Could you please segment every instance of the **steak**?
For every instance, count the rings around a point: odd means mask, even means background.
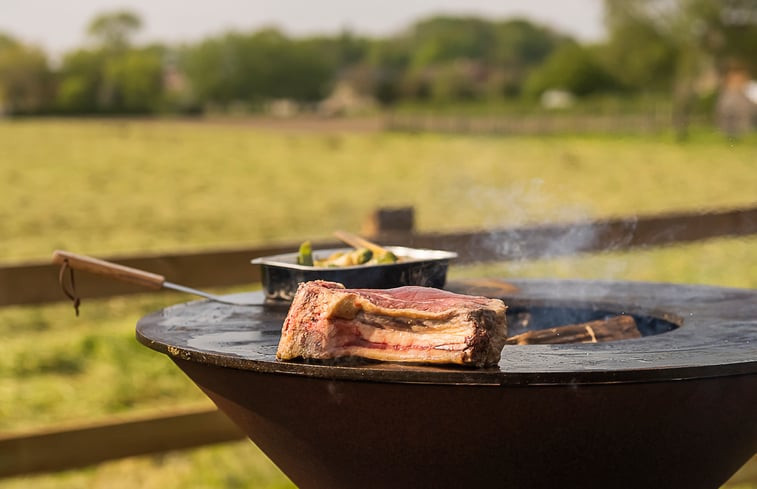
[[[347,357],[356,357],[384,361],[435,364],[455,364],[481,367],[498,364],[507,333],[505,314],[506,307],[502,300],[462,295],[427,287],[407,286],[390,289],[347,289],[340,283],[321,281],[300,283],[283,325],[281,338],[277,350],[277,359],[334,360]]]

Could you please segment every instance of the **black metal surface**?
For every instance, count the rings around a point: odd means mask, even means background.
[[[506,346],[498,367],[485,370],[383,364],[330,366],[277,362],[274,356],[286,308],[249,309],[205,302],[177,305],[143,318],[136,327],[139,341],[166,354],[302,489],[503,487],[510,488],[717,488],[757,451],[757,291],[649,283],[514,281],[484,295],[502,296],[516,314],[526,311],[549,323],[623,312],[645,322],[643,338],[596,344]],[[455,290],[482,293],[479,287],[456,283]]]
[[[550,281],[513,281],[501,297],[514,309],[550,306],[575,311],[607,311],[634,315],[659,330],[681,325],[672,331],[638,339],[598,344],[505,346],[498,367],[482,370],[385,364],[362,365],[358,368],[340,365],[321,365],[275,361],[275,353],[286,308],[242,308],[202,301],[173,306],[142,319],[137,326],[137,337],[147,346],[175,357],[222,366],[266,372],[302,375],[315,377],[399,382],[500,384],[542,384],[626,382],[696,378],[757,373],[757,291],[700,286],[618,282]],[[457,285],[456,291],[476,290]]]
[[[295,264],[297,253],[290,253],[254,259],[252,263],[261,265],[261,280],[266,299],[270,301],[291,301],[300,282],[316,280],[325,280],[342,283],[346,288],[390,288],[408,285],[414,285],[440,288],[444,287],[449,263],[457,254],[452,252],[398,247],[387,247],[396,254],[407,259],[397,263],[328,268],[322,267],[308,267]],[[348,251],[352,248],[314,250],[315,257],[325,258],[337,251]]]

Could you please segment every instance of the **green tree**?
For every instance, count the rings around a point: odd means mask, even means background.
[[[335,72],[338,72],[360,64],[365,60],[371,47],[371,41],[363,37],[358,36],[348,30],[344,30],[335,36],[318,36],[305,38],[301,40],[296,40],[295,44],[305,50],[313,53],[317,53],[318,57]]]
[[[700,0],[686,0],[682,5],[685,27],[696,46],[702,51],[713,58],[718,66],[721,67],[735,61],[747,67],[753,75],[757,75],[757,59],[754,54],[757,43],[757,2],[753,0],[726,0],[719,2]]]
[[[496,42],[493,48],[492,63],[496,70],[490,84],[490,90],[501,95],[514,96],[519,94],[527,76],[534,69],[540,65],[561,45],[571,41],[568,37],[561,35],[546,27],[538,25],[524,19],[512,19],[496,23]]]
[[[619,0],[606,0],[605,5],[605,23],[609,38],[602,48],[601,56],[605,65],[627,89],[637,91],[652,91],[669,90],[676,73],[678,59],[681,54],[681,47],[674,35],[676,19],[674,13],[665,9],[659,10],[655,7],[661,7],[656,0],[643,0],[631,2]]]
[[[0,32],[0,49],[4,49],[16,46],[18,43],[14,38],[7,34],[2,32]]]
[[[478,78],[470,73],[477,70],[481,66],[474,62],[458,60],[439,66],[434,75],[434,80],[430,87],[431,95],[434,100],[441,101],[449,101],[473,99],[479,94]]]
[[[107,59],[104,66],[103,79],[104,85],[114,92],[109,98],[110,106],[106,108],[111,111],[134,113],[140,113],[155,112],[159,109],[162,97],[163,50],[159,48],[147,48],[143,49],[131,49],[119,56]]]
[[[87,31],[91,38],[93,38],[99,47],[107,49],[111,51],[120,51],[124,50],[130,46],[133,36],[142,28],[142,21],[140,17],[133,12],[126,10],[103,13],[98,15],[88,24]]]
[[[491,60],[494,47],[497,43],[497,33],[494,24],[485,20],[473,17],[459,17],[438,16],[417,22],[413,27],[409,35],[413,46],[411,65],[414,69],[461,59]]]
[[[97,15],[88,25],[88,33],[97,41],[96,46],[90,49],[81,49],[65,54],[59,72],[59,85],[56,101],[59,110],[75,113],[145,113],[159,111],[164,96],[163,81],[163,62],[166,50],[159,45],[142,48],[131,47],[132,37],[141,26],[141,21],[137,15],[127,11],[120,11]]]
[[[408,39],[402,35],[389,38],[377,39],[370,44],[364,63],[366,71],[371,72],[372,84],[372,94],[381,104],[390,105],[402,98],[406,90],[407,80],[409,76],[407,72],[411,57],[411,47]]]
[[[558,46],[569,40],[548,28],[520,19],[494,21],[473,17],[434,16],[419,21],[402,34],[374,42],[366,60],[376,70],[377,88],[383,88],[384,98],[391,100],[398,95],[411,98],[462,99],[474,97],[507,96],[517,95],[527,74],[538,65]]]
[[[524,91],[528,96],[537,96],[549,89],[563,89],[580,96],[610,92],[618,89],[618,84],[614,77],[606,71],[593,50],[576,43],[564,45],[553,53],[542,66],[532,72],[525,84]]]
[[[33,113],[48,109],[52,96],[52,75],[46,56],[40,49],[25,45],[4,34],[0,33],[0,109],[12,114],[19,113]]]
[[[200,101],[226,106],[233,102],[243,102],[253,106],[272,98],[290,98],[301,101],[314,101],[323,97],[334,76],[333,66],[330,61],[319,56],[319,50],[311,42],[291,40],[275,29],[265,29],[252,33],[228,33],[219,37],[210,38],[190,47],[184,51],[181,64],[189,79],[194,92]]]
[[[60,111],[75,113],[93,113],[102,110],[99,93],[101,92],[104,66],[108,57],[105,52],[80,49],[65,54],[58,73],[59,81],[56,99],[56,105]]]
[[[639,90],[667,90],[672,93],[674,125],[680,138],[686,135],[690,113],[697,95],[694,88],[695,82],[707,70],[713,67],[721,69],[734,60],[751,68],[753,74],[757,68],[753,47],[757,46],[757,3],[752,0],[641,0],[630,2],[623,0],[605,0],[605,17],[609,38],[606,60],[613,73],[622,74],[627,85]]]
[[[557,33],[550,28],[535,24],[527,20],[515,18],[495,23],[496,35],[496,44],[493,48],[494,62],[509,66],[533,66],[542,62],[561,44],[570,41],[568,37]]]

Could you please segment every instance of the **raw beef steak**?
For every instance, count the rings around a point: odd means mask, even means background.
[[[507,333],[505,314],[506,306],[501,300],[462,295],[428,287],[408,286],[391,289],[346,289],[339,283],[320,281],[300,283],[283,326],[277,354],[279,360],[304,359],[331,360],[347,357],[358,357],[383,361],[435,364],[456,364],[483,367],[498,363]]]

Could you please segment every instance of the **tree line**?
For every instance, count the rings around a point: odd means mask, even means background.
[[[606,39],[596,43],[583,43],[550,27],[523,19],[492,20],[474,17],[435,16],[420,20],[398,34],[381,38],[371,38],[347,31],[332,35],[292,37],[272,27],[248,32],[227,32],[184,45],[153,44],[136,46],[133,41],[143,24],[138,15],[127,11],[109,12],[96,16],[88,26],[89,45],[64,53],[58,67],[52,67],[46,52],[0,32],[0,109],[9,114],[140,114],[201,112],[210,108],[257,110],[272,100],[289,99],[301,104],[314,104],[328,96],[338,82],[347,82],[359,92],[387,106],[408,101],[422,103],[452,103],[476,100],[508,100],[533,101],[549,89],[562,89],[580,97],[607,95],[670,94],[684,106],[696,95],[696,80],[707,68],[721,71],[735,63],[754,74],[756,67],[752,52],[757,43],[757,3],[753,0],[714,1],[710,0],[604,0]]]

